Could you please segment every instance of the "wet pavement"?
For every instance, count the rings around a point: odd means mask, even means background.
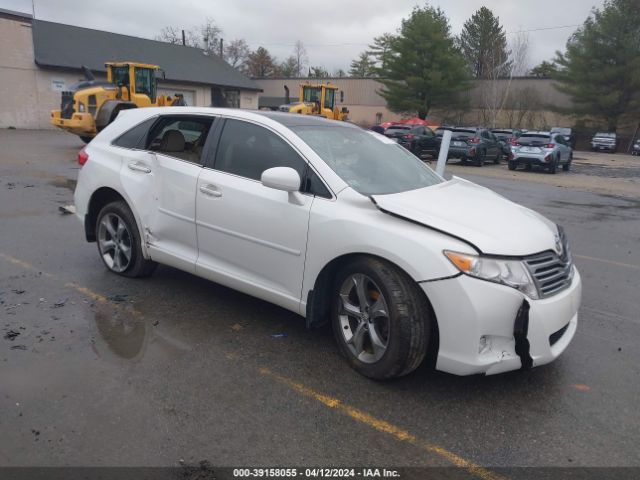
[[[0,131],[0,336],[0,466],[75,465],[171,466],[208,460],[212,465],[340,465],[447,466],[459,460],[487,466],[640,466],[640,410],[637,405],[640,394],[640,199],[532,183],[461,174],[542,213],[565,227],[585,286],[578,333],[569,348],[555,363],[526,372],[516,372],[490,377],[456,377],[422,368],[406,378],[381,384],[359,376],[339,357],[329,328],[308,332],[301,318],[277,307],[179,271],[161,266],[150,279],[132,280],[106,273],[94,244],[85,243],[82,230],[74,215],[62,215],[58,207],[71,203],[77,168],[75,153],[83,145],[72,136],[54,132]]]

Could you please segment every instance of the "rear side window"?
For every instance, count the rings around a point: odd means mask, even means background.
[[[214,168],[218,170],[254,180],[260,181],[262,173],[269,168],[278,167],[290,167],[297,171],[301,179],[305,178],[307,167],[307,163],[294,149],[278,136],[272,132],[260,126],[247,122],[227,118],[218,145]]]
[[[147,139],[147,149],[159,153],[202,165],[202,154],[207,137],[213,122],[213,117],[183,116],[174,116],[172,117],[162,117],[153,127]]]
[[[122,134],[117,139],[113,141],[113,145],[125,148],[134,149],[145,149],[146,138],[150,128],[157,119],[154,117],[143,122]]]

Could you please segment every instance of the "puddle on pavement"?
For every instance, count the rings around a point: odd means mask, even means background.
[[[103,305],[93,311],[93,319],[98,330],[92,348],[98,357],[105,357],[114,356],[120,359],[136,362],[140,361],[151,352],[164,359],[172,358],[192,349],[180,339],[173,338],[166,333],[159,331],[152,320],[133,315],[125,309],[113,308],[113,305]]]

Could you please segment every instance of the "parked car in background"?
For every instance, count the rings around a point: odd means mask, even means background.
[[[503,150],[497,137],[486,128],[464,127],[456,127],[452,129],[452,138],[448,154],[448,158],[461,158],[463,165],[469,161],[478,166],[482,166],[487,161],[492,161],[498,164],[503,154]]]
[[[640,139],[637,139],[634,143],[632,147],[631,153],[633,156],[637,156],[640,155]]]
[[[511,142],[518,138],[521,134],[523,130],[515,129],[492,129],[491,132],[495,135],[499,142],[501,147],[504,158],[508,159],[511,152]]]
[[[512,142],[511,149],[511,155],[508,162],[508,166],[509,170],[514,170],[520,165],[524,165],[528,170],[535,166],[545,168],[551,173],[556,173],[558,167],[562,166],[563,171],[569,171],[573,157],[573,150],[562,134],[552,134],[549,132],[525,132],[518,139]]]
[[[617,134],[612,132],[599,132],[594,135],[591,141],[591,147],[593,151],[607,151],[613,153],[617,152],[618,144]]]
[[[306,115],[197,107],[131,109],[103,130],[77,155],[80,168],[74,199],[87,241],[96,242],[99,257],[109,271],[127,278],[150,275],[158,262],[216,282],[280,306],[306,318],[309,328],[331,323],[339,350],[353,368],[369,378],[384,379],[405,375],[418,368],[429,353],[438,370],[460,375],[493,374],[543,365],[556,359],[567,347],[576,333],[582,285],[563,229],[546,218],[483,187],[457,177],[447,181],[392,140],[350,124]],[[102,276],[91,262],[87,267],[88,275]],[[200,134],[187,141],[194,131]]]
[[[440,138],[440,140],[443,136],[445,131],[449,130],[450,131],[454,129],[456,127],[450,126],[441,126],[437,128],[436,127],[435,132],[436,136]]]
[[[401,145],[406,148],[414,154],[419,157],[424,154],[428,154],[433,156],[437,156],[439,151],[441,141],[432,130],[428,127],[420,125],[403,125],[399,124],[390,126],[384,131],[384,135],[395,140]]]
[[[558,134],[563,135],[565,141],[571,148],[575,150],[576,144],[576,136],[571,128],[563,127],[555,127],[550,130],[550,134]]]

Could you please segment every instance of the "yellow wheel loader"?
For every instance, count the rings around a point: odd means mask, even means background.
[[[107,81],[98,81],[87,67],[81,66],[86,79],[71,86],[70,91],[62,91],[61,109],[52,111],[50,120],[52,125],[79,136],[84,142],[88,142],[101,130],[114,120],[120,111],[133,108],[186,105],[182,96],[178,94],[172,96],[157,95],[157,77],[160,70],[157,65],[129,62],[106,62],[105,66],[107,70]]]
[[[336,95],[338,90],[338,86],[327,84],[300,84],[299,102],[294,103],[290,103],[289,90],[285,85],[285,98],[286,104],[282,105],[278,108],[279,111],[309,115],[323,116],[329,119],[347,121],[349,112],[346,107],[339,109],[336,105]]]

